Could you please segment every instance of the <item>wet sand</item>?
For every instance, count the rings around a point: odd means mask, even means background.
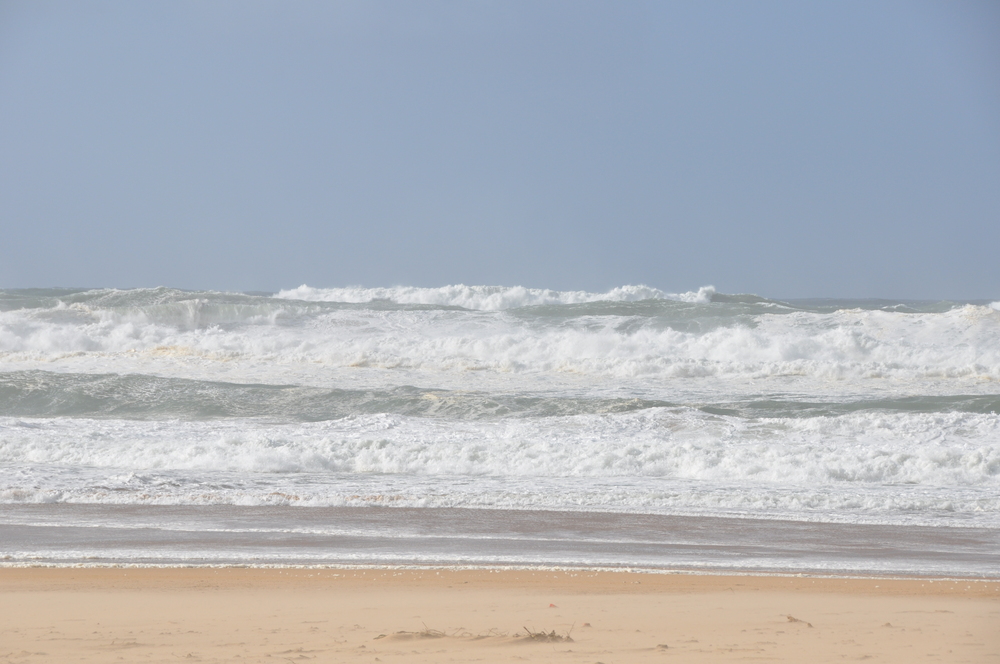
[[[1000,662],[1000,580],[818,578],[814,577],[662,574],[554,570],[145,568],[1,568],[0,573],[0,662],[173,662],[177,661],[230,662],[451,662],[723,662],[727,661],[822,662],[870,660],[881,662]],[[532,639],[526,632],[551,635]]]
[[[449,508],[390,508],[354,507],[91,505],[56,503],[4,505],[0,520],[0,561],[27,564],[140,564],[167,567],[185,565],[353,565],[525,566],[662,569],[724,574],[733,572],[792,573],[885,576],[889,575],[1000,576],[1000,529],[828,523],[726,517],[558,511]]]

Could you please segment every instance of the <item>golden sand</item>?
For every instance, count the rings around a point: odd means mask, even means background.
[[[0,568],[0,662],[575,662],[836,662],[869,660],[879,662],[1000,662],[1000,581],[904,579],[857,579],[768,576],[710,576],[550,570],[466,570],[167,568]]]

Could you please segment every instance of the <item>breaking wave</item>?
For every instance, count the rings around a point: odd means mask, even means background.
[[[380,288],[349,287],[345,288],[315,288],[304,285],[294,289],[281,291],[274,297],[294,300],[351,303],[369,303],[375,301],[386,301],[402,304],[415,304],[458,307],[475,310],[496,311],[530,306],[572,304],[599,302],[634,302],[648,300],[670,300],[691,303],[710,303],[715,292],[714,286],[705,286],[694,292],[673,294],[643,285],[618,287],[604,293],[525,288],[520,286],[511,287],[495,286],[468,286],[459,284],[435,288],[402,287]]]
[[[0,503],[27,502],[466,506],[627,511],[732,510],[771,517],[861,520],[1000,523],[1000,305],[994,303],[823,300],[783,302],[756,296],[719,293],[709,286],[679,295],[644,286],[625,286],[602,293],[459,285],[440,288],[312,288],[304,286],[274,295],[155,289],[0,289]]]
[[[1000,314],[994,308],[967,304],[917,309],[884,304],[848,307],[823,304],[797,308],[757,298],[711,295],[708,288],[687,295],[689,301],[650,299],[646,287],[627,287],[603,294],[459,287],[440,289],[345,289],[309,292],[325,297],[362,300],[380,295],[439,304],[314,302],[238,294],[192,293],[162,289],[52,293],[34,297],[34,306],[13,307],[18,298],[7,296],[7,311],[0,311],[0,371],[33,369],[153,374],[168,372],[177,377],[208,377],[235,382],[297,382],[316,379],[324,370],[365,368],[400,373],[411,371],[450,375],[460,383],[470,371],[555,377],[573,375],[635,380],[716,378],[750,380],[796,377],[814,381],[956,380],[1000,381]],[[611,297],[620,290],[618,301],[586,299]]]

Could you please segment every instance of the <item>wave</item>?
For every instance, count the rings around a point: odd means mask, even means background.
[[[59,309],[12,311],[0,315],[0,370],[102,367],[121,373],[156,373],[166,365],[196,374],[215,368],[232,376],[255,367],[279,377],[285,367],[432,371],[457,375],[485,371],[501,374],[602,376],[633,379],[709,377],[755,379],[798,377],[826,380],[1000,380],[1000,314],[992,309],[970,305],[938,314],[903,314],[883,311],[843,310],[828,314],[805,312],[727,317],[600,316],[584,315],[569,317],[519,316],[506,312],[428,311],[355,309],[324,311],[282,319],[273,315],[249,322],[190,327],[173,321],[152,320],[148,312],[87,311]]]
[[[874,485],[895,484],[956,487],[1000,485],[1000,414],[863,411],[825,417],[749,419],[717,415],[692,408],[676,407],[597,415],[459,422],[388,414],[354,415],[333,421],[278,424],[250,420],[144,422],[117,420],[0,418],[0,465],[9,469],[24,464],[71,468],[101,468],[135,472],[155,470],[193,470],[209,472],[386,474],[515,477],[621,477],[695,480],[717,484]]]
[[[291,385],[241,384],[139,375],[97,374],[66,374],[38,371],[0,373],[0,416],[31,417],[98,417],[143,420],[168,419],[210,419],[250,417],[298,421],[325,421],[359,414],[392,413],[411,416],[471,420],[511,417],[548,417],[590,413],[612,413],[673,405],[666,402],[633,398],[570,398],[526,394],[461,392],[405,386],[369,390],[329,389]],[[969,403],[978,405],[984,399],[972,397]]]
[[[247,506],[426,508],[465,508],[691,515],[819,522],[897,524],[957,527],[1000,528],[1000,498],[995,492],[948,490],[900,485],[860,492],[849,487],[778,485],[745,487],[710,486],[700,482],[676,482],[664,487],[663,482],[608,480],[597,478],[564,478],[555,483],[544,478],[477,477],[474,482],[449,482],[448,478],[387,475],[353,476],[338,475],[325,485],[311,478],[284,474],[269,477],[265,486],[258,475],[248,479],[245,473],[216,472],[197,477],[165,471],[112,473],[69,484],[64,477],[49,476],[0,488],[0,504],[43,504],[205,506],[210,505]],[[283,514],[283,527],[290,529],[303,516]],[[55,522],[76,525],[77,513]],[[17,513],[9,509],[3,520],[10,522]],[[155,527],[165,527],[161,514]]]
[[[67,374],[37,371],[0,373],[0,416],[39,418],[61,417],[130,419],[134,420],[185,419],[266,418],[270,420],[312,422],[339,419],[353,415],[382,413],[464,421],[620,413],[667,407],[678,407],[682,404],[650,399],[614,397],[574,397],[542,394],[434,389],[405,386],[377,389],[335,389],[293,385],[244,384],[128,374]],[[926,395],[846,401],[827,400],[822,402],[782,399],[763,399],[686,404],[705,413],[746,419],[830,417],[865,411],[924,413],[962,412],[988,414],[1000,412],[1000,395]]]
[[[335,421],[278,424],[252,420],[138,422],[129,420],[0,418],[0,502],[189,505],[344,505],[398,507],[458,507],[720,514],[827,521],[1000,526],[1000,415],[863,411],[811,418],[746,419],[682,407],[657,407],[634,412],[456,422],[389,414],[354,415]]]
[[[205,310],[247,307],[251,309],[296,311],[301,306],[303,311],[329,310],[331,305],[363,305],[367,308],[454,308],[484,311],[503,311],[521,308],[595,304],[634,303],[744,305],[742,311],[756,313],[804,311],[827,313],[848,309],[878,310],[902,313],[940,313],[970,304],[999,309],[1000,302],[969,302],[869,299],[815,299],[775,300],[752,294],[728,294],[719,292],[712,286],[704,286],[695,291],[672,293],[644,285],[625,285],[605,292],[567,291],[499,286],[468,286],[459,284],[435,288],[404,287],[372,288],[360,287],[318,288],[305,285],[275,293],[257,292],[189,291],[165,287],[128,289],[75,289],[71,288],[29,289],[0,289],[0,312],[27,309],[79,308],[90,310],[140,311],[169,310],[173,305]]]
[[[417,304],[456,307],[474,310],[497,311],[530,306],[611,302],[634,302],[646,300],[669,300],[690,303],[710,303],[715,292],[714,286],[705,286],[694,292],[674,294],[642,285],[622,286],[603,293],[580,291],[561,291],[520,287],[484,286],[468,286],[459,284],[435,288],[402,287],[380,288],[349,287],[343,288],[314,288],[306,285],[276,293],[275,298],[309,301],[354,303],[368,303],[376,301],[387,301],[402,304]]]
[[[705,289],[677,295],[638,285],[601,293],[460,285],[436,289],[297,288],[274,295],[152,289],[0,290],[0,502],[462,506],[625,511],[732,510],[767,516],[923,519],[930,523],[1000,522],[1000,305],[976,303],[825,300],[784,302]]]
[[[563,389],[664,402],[690,401],[691,393],[714,388],[707,402],[721,402],[742,395],[793,394],[827,398],[834,391],[864,400],[873,392],[947,395],[992,392],[1000,378],[1000,311],[983,305],[903,307],[882,302],[785,304],[751,296],[724,295],[703,289],[684,302],[670,299],[634,299],[650,295],[639,287],[625,287],[603,294],[455,287],[458,296],[447,289],[401,289],[418,300],[438,298],[449,305],[371,301],[365,303],[306,301],[267,296],[154,289],[69,291],[0,291],[0,355],[0,372],[33,371],[157,376],[232,384],[323,386],[386,389],[422,384],[454,390],[519,393]],[[71,394],[45,396],[66,400],[65,411],[54,405],[16,411],[26,415],[59,412],[104,416],[134,407],[151,413],[198,412],[197,404],[182,407],[165,384],[144,383],[135,390],[161,396],[164,409],[142,406],[85,405],[93,396],[113,383],[105,379],[101,388],[78,385]],[[354,399],[304,391],[254,389],[261,412],[278,413],[285,407],[297,417],[335,417],[340,411],[328,404]],[[222,388],[189,385],[206,407],[229,417],[245,412],[218,397]],[[356,299],[373,296],[375,288],[352,291]],[[509,307],[505,309],[471,309],[456,304]],[[571,303],[592,296],[621,298]]]

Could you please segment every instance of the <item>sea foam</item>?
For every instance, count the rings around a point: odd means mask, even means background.
[[[405,505],[709,513],[734,511],[759,518],[1000,525],[1000,389],[1000,312],[995,304],[840,301],[783,302],[711,290],[677,294],[637,285],[600,293],[460,285],[436,289],[295,288],[275,296],[171,289],[0,291],[0,502],[63,502],[181,504]]]
[[[1000,316],[993,308],[965,305],[927,314],[875,309],[800,310],[733,303],[683,303],[670,300],[617,303],[544,305],[539,309],[478,310],[387,308],[299,302],[274,298],[253,298],[232,302],[191,295],[186,300],[112,306],[90,302],[0,312],[0,368],[8,370],[38,369],[78,371],[103,370],[211,377],[213,371],[225,373],[227,381],[258,380],[269,373],[280,382],[309,371],[367,368],[385,372],[429,372],[461,382],[467,371],[553,377],[571,375],[628,380],[703,378],[758,380],[780,377],[818,381],[923,380],[1000,381]],[[409,376],[402,380],[441,380]]]
[[[397,287],[385,288],[348,287],[344,288],[314,288],[304,285],[294,289],[281,291],[274,297],[297,300],[354,303],[365,303],[382,300],[403,304],[418,304],[463,307],[467,309],[495,311],[529,306],[588,303],[595,302],[633,302],[645,300],[671,300],[694,303],[709,303],[716,289],[712,286],[704,286],[693,292],[673,294],[643,285],[633,285],[618,287],[603,293],[580,291],[561,291],[520,287],[484,286],[468,286],[459,284],[435,288]]]

